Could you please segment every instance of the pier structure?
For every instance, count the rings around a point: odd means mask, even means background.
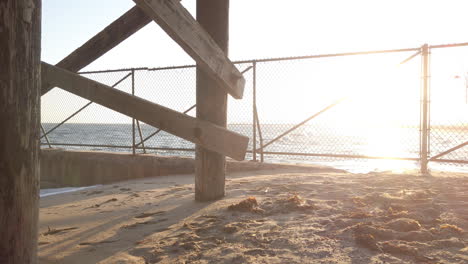
[[[40,96],[57,87],[131,117],[194,143],[197,147],[196,158],[195,199],[201,201],[218,199],[224,196],[226,156],[243,161],[247,149],[248,137],[226,130],[227,94],[237,99],[242,99],[245,82],[244,78],[227,56],[229,35],[228,30],[229,0],[197,0],[197,20],[176,0],[134,0],[135,6],[54,66],[40,60],[41,26],[41,0],[5,0],[0,7],[0,66],[0,109],[0,121],[2,125],[0,132],[1,147],[0,156],[0,218],[1,232],[4,238],[0,243],[0,263],[36,263],[39,179]],[[178,112],[78,75],[77,72],[97,59],[152,21],[156,22],[197,64],[197,118]]]

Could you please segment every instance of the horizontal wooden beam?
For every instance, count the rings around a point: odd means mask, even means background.
[[[106,53],[126,39],[152,21],[139,7],[135,6],[81,46],[55,65],[73,72],[77,72],[91,63]],[[53,88],[52,86],[44,85],[43,81],[41,93],[43,95]]]
[[[245,83],[245,79],[212,38],[180,3],[179,0],[134,0],[135,3],[165,31],[174,40],[192,57],[206,74],[213,79],[232,96],[237,99],[242,99]]]
[[[144,122],[155,127],[216,152],[223,154],[237,160],[244,160],[249,138],[208,122],[178,112],[113,88],[52,65],[42,62],[42,80],[48,85],[59,87],[67,91],[118,112]]]

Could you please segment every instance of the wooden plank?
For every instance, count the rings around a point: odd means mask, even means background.
[[[156,104],[146,100],[118,90],[68,71],[48,64],[43,62],[41,66],[42,68],[42,78],[47,84],[59,87],[69,92],[99,104],[113,110],[146,123],[211,150],[218,152],[238,160],[244,160],[249,138],[219,126],[214,125],[207,121],[197,119],[190,116]]]
[[[73,72],[77,72],[97,59],[112,49],[139,30],[152,21],[139,7],[135,6],[97,34],[58,63],[56,66]],[[51,87],[43,84],[41,93],[44,94],[54,87]]]
[[[242,99],[245,81],[242,75],[228,58],[223,51],[210,36],[181,4],[178,0],[134,0],[135,3],[150,17],[193,58],[206,74],[215,80],[221,88],[237,99]]]
[[[224,197],[225,193],[225,189],[226,159],[224,155],[209,150],[199,145],[196,146],[195,167],[195,199],[199,201],[208,201],[218,199]],[[197,118],[208,121],[219,126],[226,127],[227,121],[227,95],[225,91],[219,88],[218,83],[203,71],[199,65],[197,65],[196,78],[196,99],[197,105],[196,114]],[[218,0],[214,1],[210,0],[197,0],[196,10],[198,23],[204,27],[220,48],[227,51],[229,36],[228,16],[229,17],[229,0]]]
[[[39,144],[40,124],[40,92],[41,16],[41,1],[21,0],[1,0],[0,6],[0,140],[0,263],[4,264],[13,263],[37,263],[39,196],[39,158],[40,148]]]

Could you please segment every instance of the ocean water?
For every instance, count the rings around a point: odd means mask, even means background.
[[[417,161],[411,160],[399,160],[402,158],[417,159],[419,155],[419,148],[420,136],[418,127],[346,127],[330,124],[317,124],[300,127],[265,148],[264,152],[280,152],[285,155],[271,154],[264,154],[264,160],[268,162],[320,164],[347,170],[351,172],[362,173],[373,171],[399,171],[417,169],[418,165]],[[132,140],[132,124],[91,124],[65,123],[47,135],[50,142],[54,147],[85,150],[131,152]],[[194,151],[183,151],[194,149],[194,144],[162,131],[145,142],[145,147],[154,148],[167,148],[167,150],[153,149],[147,149],[147,152],[162,155],[172,155],[194,157]],[[468,127],[432,128],[431,133],[430,147],[431,156],[435,155],[467,141],[468,137]],[[262,139],[264,144],[269,142],[286,131],[294,125],[287,124],[264,124],[261,128]],[[430,162],[430,169],[441,170],[468,172],[468,164]],[[249,150],[252,150],[253,143],[252,134],[253,128],[251,124],[230,124],[228,129],[250,137]],[[468,161],[468,145],[442,157],[446,159]],[[141,124],[142,139],[156,131],[156,129],[146,124]],[[376,159],[346,158],[342,155],[385,157],[396,158],[390,160]],[[53,128],[56,124],[44,123],[43,127],[47,131]],[[140,142],[140,135],[135,125],[135,135],[136,143]],[[260,138],[257,130],[256,147],[260,148]],[[248,153],[245,160],[252,160],[252,154]],[[46,140],[42,137],[43,148],[47,147]],[[143,149],[137,149],[137,153],[142,153]],[[59,145],[61,144],[71,144],[72,146]],[[259,153],[256,159],[261,159]]]

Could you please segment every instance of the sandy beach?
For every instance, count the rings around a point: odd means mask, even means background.
[[[270,166],[262,170],[230,172],[227,177],[225,198],[214,202],[194,202],[194,175],[161,176],[115,183],[79,191],[43,197],[40,201],[40,220],[39,253],[40,263],[409,263],[468,263],[468,174],[447,173],[422,176],[415,173],[396,174],[388,173],[353,174],[337,170],[310,166],[301,168]]]

